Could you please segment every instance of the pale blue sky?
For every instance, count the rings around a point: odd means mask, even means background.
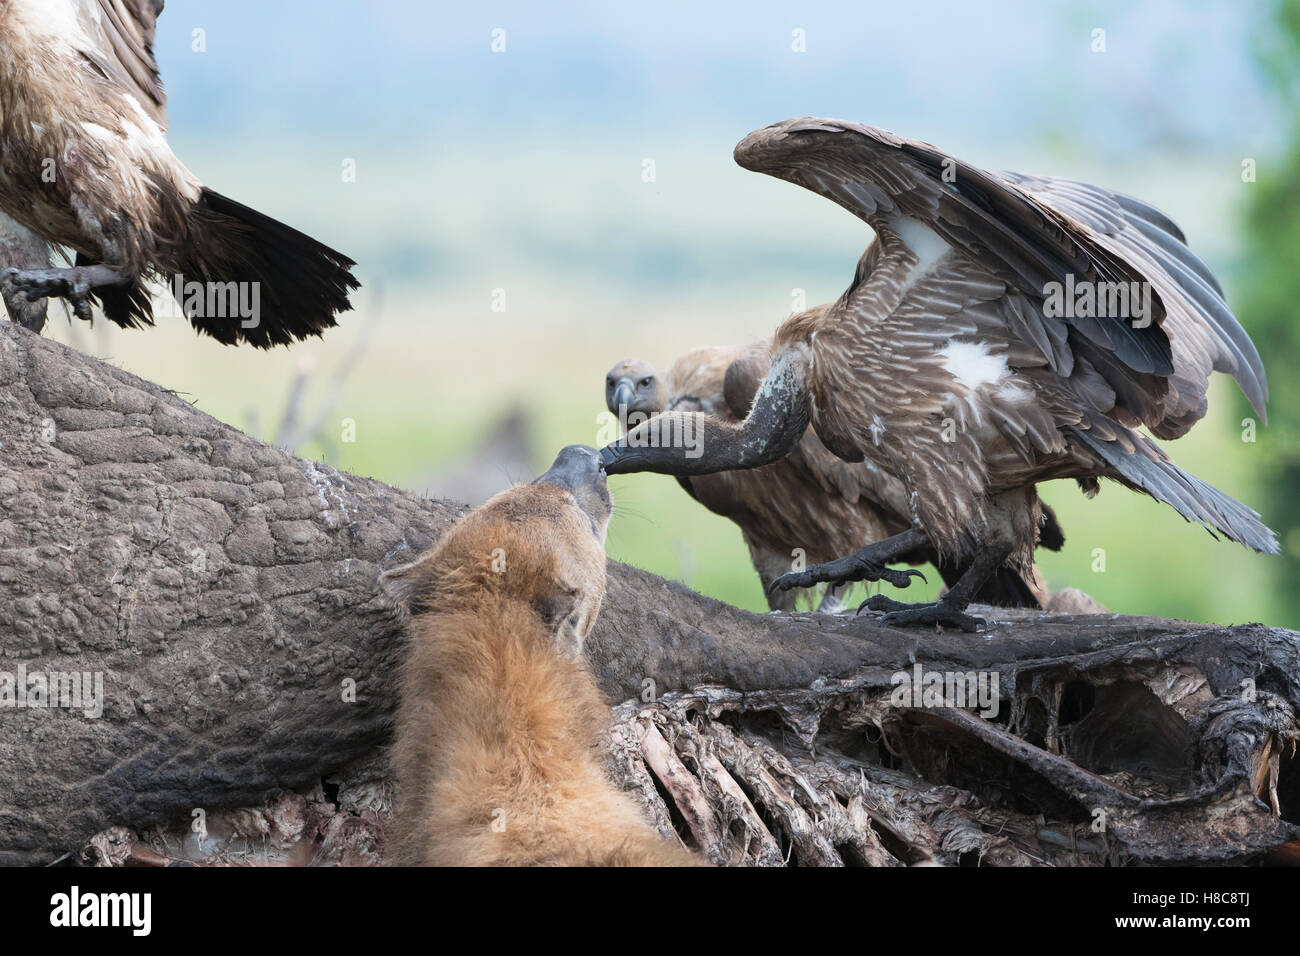
[[[864,239],[860,228],[812,196],[766,233],[749,222],[748,212],[783,197],[730,165],[731,147],[749,130],[792,116],[811,114],[854,119],[924,139],[980,165],[1086,178],[1163,203],[1212,256],[1234,207],[1240,157],[1266,155],[1272,145],[1275,107],[1263,94],[1250,49],[1263,17],[1261,6],[1231,2],[842,2],[458,4],[408,0],[167,0],[156,45],[170,100],[173,146],[213,186],[323,236],[359,259],[366,278],[481,283],[527,269],[627,285],[739,281],[773,261],[838,279]],[[356,158],[362,175],[352,189],[339,190],[339,162]],[[661,178],[649,191],[637,179],[643,157],[657,158]],[[506,53],[490,52],[493,29],[506,30]],[[190,52],[195,28],[204,29],[207,53]],[[791,50],[795,29],[806,31],[806,53]],[[1106,52],[1091,52],[1096,28],[1105,29]]]
[[[442,135],[496,136],[527,132],[543,141],[616,129],[709,130],[729,141],[776,118],[807,113],[853,117],[876,125],[998,138],[1071,134],[1156,141],[1248,138],[1267,126],[1268,105],[1260,100],[1247,45],[1261,18],[1259,3],[1156,0],[1098,3],[1015,0],[1004,2],[486,3],[466,4],[402,0],[168,0],[157,41],[177,127],[235,131],[261,128],[304,134],[323,123],[348,131],[417,139]],[[193,28],[206,29],[208,52],[201,57],[189,53]],[[507,54],[489,53],[490,30],[506,29]],[[1107,53],[1091,53],[1091,30],[1106,29]],[[806,30],[807,53],[791,52],[791,30]]]

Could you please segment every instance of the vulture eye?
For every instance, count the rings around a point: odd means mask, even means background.
[[[648,387],[653,381],[652,377],[646,377],[641,380],[639,384],[642,387]]]
[[[607,387],[612,389],[615,385],[615,381],[612,377],[607,379]]]

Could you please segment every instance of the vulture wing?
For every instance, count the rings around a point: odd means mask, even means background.
[[[1268,390],[1258,353],[1224,301],[1221,290],[1168,217],[1141,201],[1078,182],[980,170],[930,146],[870,126],[804,117],[757,130],[739,143],[734,156],[741,166],[796,183],[840,204],[873,227],[879,238],[862,258],[851,286],[816,325],[811,391],[816,429],[828,447],[841,457],[860,461],[870,444],[892,446],[889,456],[913,485],[923,487],[922,518],[932,532],[945,523],[953,533],[971,519],[977,496],[1069,474],[1110,474],[1253,547],[1276,548],[1269,533],[1243,505],[1206,502],[1190,507],[1210,487],[1171,480],[1176,467],[1135,429],[1145,426],[1160,438],[1179,437],[1205,414],[1209,372],[1230,372],[1262,418]],[[1149,290],[1149,322],[1120,314],[1057,314],[1046,307],[1049,290],[1086,286]],[[956,445],[945,445],[920,426],[955,411],[962,427]]]
[[[98,70],[125,91],[133,95],[147,114],[165,129],[167,125],[165,96],[153,50],[156,21],[164,6],[164,0],[73,0],[79,21],[91,43],[80,51]]]
[[[1074,357],[1068,337],[1078,341],[1111,387],[1122,393],[1152,391],[1160,403],[1134,402],[1138,419],[1164,438],[1183,434],[1202,413],[1209,370],[1232,373],[1262,418],[1267,393],[1263,370],[1256,350],[1224,302],[1221,291],[1208,270],[1184,245],[1182,233],[1166,216],[1140,200],[1072,181],[983,171],[925,144],[880,129],[841,121],[804,118],[776,124],[750,134],[736,146],[735,157],[741,166],[793,182],[831,199],[874,226],[916,220],[1006,286],[1007,300],[999,306],[1012,336],[1039,349],[1053,369],[1069,377]],[[1064,283],[1068,275],[1076,284],[1149,282],[1152,289],[1152,321],[1142,328],[1122,317],[1048,318],[1041,308],[1049,283]],[[1066,336],[1065,321],[1078,335]]]
[[[750,134],[736,146],[735,159],[741,166],[799,184],[834,201],[875,227],[905,218],[925,224],[949,246],[964,251],[1025,296],[1041,300],[1046,286],[1072,275],[1076,281],[1133,282],[1144,278],[1135,266],[1090,241],[1080,226],[997,177],[949,156],[931,146],[880,129],[840,121],[805,118],[779,123]],[[1142,330],[1123,320],[1097,321],[1082,326],[1084,332],[1135,371],[1167,375],[1172,371],[1170,345],[1160,326],[1164,314],[1157,303],[1155,321]]]
[[[1138,199],[1073,180],[1001,172],[998,176],[1079,225],[1093,242],[1136,265],[1155,286],[1167,310],[1165,329],[1171,340],[1176,375],[1182,379],[1168,393],[1165,411],[1165,438],[1184,433],[1199,416],[1187,418],[1189,408],[1179,402],[1180,395],[1194,394],[1197,383],[1206,380],[1212,370],[1233,375],[1261,419],[1266,419],[1267,383],[1262,361],[1254,345],[1226,303],[1221,286],[1203,262],[1188,248],[1181,230],[1165,214]]]

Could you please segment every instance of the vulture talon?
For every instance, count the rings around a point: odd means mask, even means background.
[[[779,591],[789,590],[793,588],[805,588],[811,586],[811,581],[804,582],[807,576],[806,572],[789,572],[780,576],[771,582],[767,589],[767,594],[771,595]]]
[[[888,612],[908,609],[914,605],[904,602],[897,601],[882,594],[876,594],[869,597],[860,604],[855,615],[859,615],[865,609],[880,612]]]
[[[786,573],[775,579],[767,590],[771,593],[777,589],[808,588],[821,583],[828,583],[835,589],[859,581],[884,581],[902,589],[909,585],[913,576],[924,578],[923,574],[915,569],[895,570],[869,559],[859,552],[821,564],[810,565],[801,571]]]
[[[98,264],[89,266],[21,270],[9,267],[0,273],[0,279],[25,297],[28,302],[35,302],[50,298],[61,298],[67,301],[76,317],[89,323],[92,319],[92,294],[96,289],[118,287],[129,284],[130,280],[111,268]]]
[[[919,577],[923,582],[929,583],[922,571],[912,568],[899,570],[883,568],[880,579],[887,581],[895,587],[902,589],[910,585],[912,577]]]
[[[104,265],[22,270],[9,267],[0,273],[0,279],[10,284],[14,289],[23,293],[31,301],[54,297],[67,299],[76,308],[87,299],[95,288],[120,286],[129,283],[128,279]]]
[[[987,622],[983,619],[964,614],[959,610],[940,601],[930,604],[913,604],[888,612],[880,619],[880,623],[891,626],[937,625],[958,629],[970,633],[975,633],[982,629]]]

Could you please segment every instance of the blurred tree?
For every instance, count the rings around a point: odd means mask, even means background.
[[[1277,131],[1284,145],[1278,157],[1259,162],[1247,209],[1245,263],[1248,277],[1239,313],[1264,357],[1270,385],[1269,425],[1258,446],[1264,453],[1260,474],[1261,494],[1258,502],[1268,523],[1279,532],[1284,553],[1277,565],[1276,601],[1288,624],[1300,622],[1300,589],[1294,586],[1300,579],[1300,372],[1295,365],[1300,356],[1300,0],[1275,0],[1271,22],[1266,21],[1259,42],[1259,56],[1282,104],[1285,128]]]

